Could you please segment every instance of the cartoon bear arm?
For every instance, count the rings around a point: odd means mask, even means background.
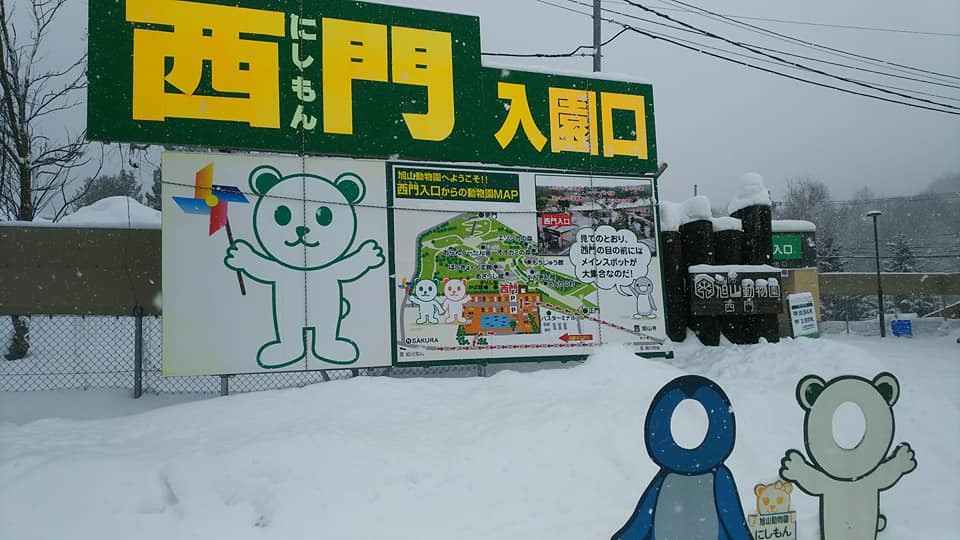
[[[330,271],[338,280],[347,282],[356,280],[360,278],[368,271],[382,265],[385,261],[382,248],[376,241],[371,239],[364,242],[358,249],[342,258],[330,266]]]
[[[827,489],[830,479],[821,471],[806,461],[802,454],[795,449],[787,450],[786,456],[781,460],[781,466],[779,474],[782,479],[794,482],[801,490],[810,495],[817,496],[824,494]]]
[[[611,540],[649,540],[653,538],[654,532],[654,517],[656,505],[664,479],[668,473],[662,468],[650,483],[640,499],[633,513],[624,526],[613,535]]]
[[[437,315],[442,314],[446,312],[446,309],[443,304],[435,299],[433,300],[434,308]]]
[[[729,539],[742,540],[752,539],[752,535],[744,517],[741,503],[732,474],[724,465],[719,465],[715,473],[714,484],[714,495],[717,513],[719,520]]]
[[[270,279],[279,273],[277,263],[267,256],[260,253],[248,242],[242,239],[235,241],[227,247],[224,263],[229,269],[242,272],[252,279],[262,283],[272,283],[276,279]]]
[[[914,470],[917,465],[914,452],[908,443],[901,443],[895,450],[893,456],[883,462],[876,468],[874,472],[867,477],[872,484],[880,491],[888,489],[897,483],[902,476]]]

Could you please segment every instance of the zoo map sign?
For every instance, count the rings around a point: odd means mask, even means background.
[[[89,3],[89,42],[88,137],[99,140],[319,154],[516,165],[636,175],[657,169],[652,87],[646,84],[547,74],[481,65],[479,21],[476,17],[341,0],[274,0],[248,1],[123,0]]]
[[[164,375],[181,375],[580,358],[602,343],[622,343],[643,354],[666,353],[653,172],[657,165],[651,85],[481,66],[478,18],[350,1],[240,1],[125,0],[90,4],[88,134],[92,139],[289,153],[295,156],[165,152],[163,166]]]
[[[665,353],[665,330],[652,179],[589,176],[451,164],[437,165],[346,159],[166,152],[163,157],[163,268],[164,302],[163,365],[164,375],[226,374],[260,371],[580,358],[599,344],[620,343],[644,354]]]

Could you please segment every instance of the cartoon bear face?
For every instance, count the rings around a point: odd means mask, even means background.
[[[421,279],[414,283],[411,294],[417,298],[424,301],[429,301],[435,299],[437,295],[437,285],[434,281],[426,279]]]
[[[341,258],[351,246],[356,236],[357,220],[354,205],[362,200],[366,190],[361,178],[352,173],[343,173],[334,182],[313,174],[297,174],[284,177],[274,167],[262,166],[251,171],[249,180],[251,189],[259,196],[254,211],[254,224],[257,241],[270,257],[287,267],[302,270],[319,269]]]
[[[757,509],[759,514],[767,514],[788,512],[790,509],[793,484],[789,482],[778,481],[771,484],[760,484],[756,485],[754,490],[757,498]]]
[[[894,419],[892,407],[899,397],[899,386],[895,377],[888,373],[881,373],[871,381],[857,376],[845,376],[834,379],[828,383],[818,376],[810,375],[800,380],[797,387],[797,400],[806,413],[804,425],[807,451],[813,462],[832,478],[840,480],[855,480],[873,471],[885,457],[893,441]],[[833,434],[833,418],[839,406],[849,401],[860,408],[864,419],[864,434],[860,442],[852,449],[845,449],[838,444]]]
[[[461,300],[467,296],[467,280],[463,279],[444,279],[444,296],[448,299],[454,301]]]
[[[648,453],[653,461],[666,470],[684,474],[702,474],[723,463],[734,449],[736,426],[731,403],[721,388],[712,381],[701,376],[687,375],[673,380],[661,389],[654,398],[647,413],[645,424],[645,442]],[[689,449],[681,447],[672,436],[671,421],[675,409],[684,399],[691,399],[700,403],[707,412],[709,426],[702,443],[697,448]]]

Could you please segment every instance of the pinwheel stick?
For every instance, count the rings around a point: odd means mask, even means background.
[[[232,231],[228,217],[225,221],[225,225],[229,243],[232,246],[234,242]],[[245,286],[241,271],[236,271],[239,287],[242,295],[246,295]]]

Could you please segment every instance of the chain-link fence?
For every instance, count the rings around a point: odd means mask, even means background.
[[[486,374],[486,368],[479,366],[391,367],[245,374],[227,376],[187,376],[164,378],[161,373],[161,317],[141,316],[142,330],[137,332],[137,316],[26,316],[30,347],[27,356],[14,360],[0,360],[0,391],[33,391],[102,388],[129,388],[134,393],[224,393],[247,392],[305,386],[309,384],[359,376],[424,377],[466,377]],[[6,351],[14,335],[12,316],[0,314],[0,355]],[[141,336],[141,361],[138,369],[136,344],[138,332]]]

